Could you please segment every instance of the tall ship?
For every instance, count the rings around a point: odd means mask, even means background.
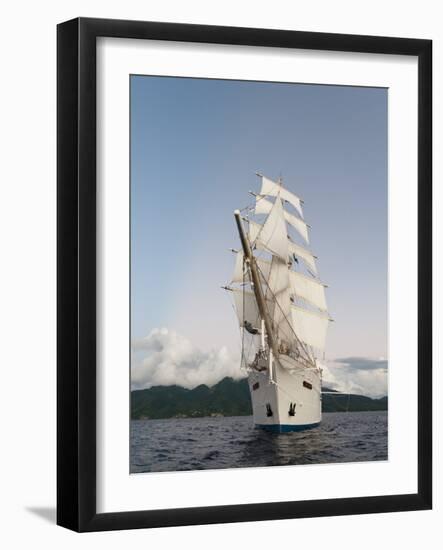
[[[242,347],[242,367],[247,371],[255,426],[280,433],[317,427],[321,420],[322,371],[320,361],[324,356],[326,336],[330,320],[325,297],[325,285],[318,277],[317,258],[309,249],[308,225],[304,220],[302,199],[283,186],[281,177],[277,182],[257,173],[261,181],[260,193],[249,192],[254,196],[254,204],[234,212],[241,248],[232,250],[235,254],[235,266],[231,283],[225,288],[232,293],[241,333]]]

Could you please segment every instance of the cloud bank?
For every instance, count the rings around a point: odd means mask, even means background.
[[[387,395],[388,390],[387,385],[387,376],[388,362],[384,359],[373,359],[361,357],[349,357],[338,359],[323,365],[323,385],[335,390],[350,393],[364,395],[375,398],[381,397]]]
[[[215,350],[204,352],[195,347],[188,339],[174,331],[166,328],[156,328],[146,337],[132,343],[132,354],[131,383],[132,389],[142,389],[158,385],[178,385],[190,389],[202,384],[212,386],[227,376],[237,379],[245,377],[244,371],[240,370],[240,359],[231,355],[226,347]]]
[[[240,369],[240,358],[229,353],[226,347],[206,352],[197,348],[185,337],[173,330],[165,328],[156,328],[147,336],[132,343],[132,356],[131,383],[132,389],[142,389],[160,385],[176,385],[191,389],[201,384],[211,386],[228,376],[236,379],[245,378],[245,371]],[[346,357],[322,364],[323,372],[323,385],[341,392],[358,394],[376,397],[387,395],[387,361],[383,359],[373,359],[361,357]]]

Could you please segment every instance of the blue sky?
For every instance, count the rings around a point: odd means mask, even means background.
[[[387,89],[139,76],[131,76],[131,275],[132,339],[139,339],[162,327],[175,331],[201,350],[238,349],[239,335],[229,297],[219,286],[229,281],[233,259],[227,248],[239,245],[232,211],[252,202],[248,190],[259,190],[258,170],[273,179],[283,176],[284,185],[304,200],[305,219],[311,226],[311,247],[317,256],[320,277],[329,285],[327,300],[333,319],[327,345],[327,357],[386,357],[387,342]]]

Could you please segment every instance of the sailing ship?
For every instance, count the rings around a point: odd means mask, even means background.
[[[309,249],[308,226],[304,219],[301,199],[282,185],[282,179],[275,181],[257,173],[261,180],[260,193],[249,192],[255,197],[254,204],[234,212],[242,249],[232,249],[236,256],[233,278],[227,288],[232,294],[242,336],[242,367],[247,371],[255,426],[280,433],[317,427],[321,420],[321,400],[322,372],[320,360],[324,356],[325,340],[330,319],[325,298],[325,285],[318,277],[317,258]]]

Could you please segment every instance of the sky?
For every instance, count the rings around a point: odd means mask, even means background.
[[[220,287],[229,282],[234,259],[228,248],[240,246],[232,212],[253,202],[248,190],[259,191],[257,171],[274,180],[282,176],[284,186],[304,200],[304,216],[310,227],[311,250],[318,256],[319,276],[328,286],[326,298],[333,321],[327,339],[325,373],[337,388],[361,388],[361,393],[380,395],[386,394],[387,342],[387,89],[372,88],[140,76],[131,76],[131,292],[132,386],[137,388],[173,383],[193,387],[199,383],[216,383],[223,375],[240,376],[238,361],[240,337],[230,295]]]

